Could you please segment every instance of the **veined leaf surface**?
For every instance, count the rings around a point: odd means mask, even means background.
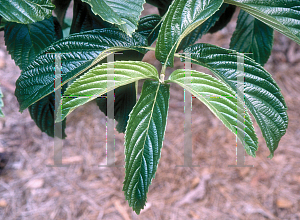
[[[101,16],[103,20],[118,25],[120,29],[124,31],[126,34],[131,35],[137,27],[138,21],[142,11],[143,11],[143,5],[145,2],[145,0],[125,0],[127,1],[121,0],[81,0],[91,5],[91,10],[97,15]]]
[[[62,120],[77,107],[82,105],[112,90],[121,86],[129,84],[138,80],[150,78],[154,79],[159,80],[158,75],[156,68],[152,65],[145,62],[137,61],[118,61],[112,63],[99,65],[93,68],[85,74],[79,78],[68,87],[65,92],[62,101],[62,107],[61,118]],[[108,83],[107,77],[110,75],[109,71],[112,71],[114,79],[113,78],[114,87],[108,87]]]
[[[240,97],[241,99],[245,98],[245,103],[256,120],[261,129],[261,130],[271,154],[269,157],[272,158],[275,151],[281,138],[285,133],[287,128],[288,122],[287,108],[283,97],[278,86],[271,76],[263,67],[247,56],[244,56],[244,68],[245,78],[244,89],[245,97]],[[235,91],[237,91],[237,56],[236,51],[223,48],[214,45],[206,44],[195,44],[185,50],[191,52],[191,62],[205,67],[211,70],[215,75],[229,86]]]
[[[166,66],[173,67],[174,58],[174,54],[183,38],[186,36],[206,20],[211,16],[222,6],[223,0],[206,0],[202,1],[196,0],[174,0],[172,4],[171,4],[164,20],[158,36],[158,40],[156,45],[155,54],[156,58]]]
[[[238,112],[244,112],[244,110],[239,107],[244,104],[237,102],[241,102],[236,96],[235,92],[233,91],[223,83],[209,75],[202,73],[197,71],[191,70],[191,76],[185,76],[186,70],[182,69],[176,69],[165,82],[173,82],[178,84],[189,91],[207,106],[223,123],[227,128],[237,135],[237,136],[243,144],[247,153],[255,158],[255,152],[258,148],[257,143],[258,145],[257,139],[251,119],[246,110],[245,112],[245,125],[244,122],[244,117]],[[240,129],[245,126],[245,130]]]
[[[123,189],[125,197],[129,204],[138,215],[141,209],[143,209],[146,203],[147,193],[152,180],[155,176],[161,153],[166,125],[169,99],[169,85],[161,83],[157,81],[146,80],[143,85],[141,95],[137,103],[129,115],[129,120],[126,128],[125,139],[125,179]]]
[[[15,22],[20,23],[27,24],[43,20],[52,16],[52,9],[53,11],[55,7],[51,2],[51,0],[4,0],[6,1],[1,1],[0,8],[0,16],[2,16],[6,21],[11,22]]]
[[[265,23],[271,27],[285,35],[300,45],[300,0],[279,0],[281,1],[267,0],[260,1],[254,0],[225,0],[226,3],[235,5],[239,7],[250,14],[254,17]]]
[[[131,49],[135,49],[141,52],[145,53],[145,50],[139,50],[136,46],[147,46],[147,39],[143,36],[137,33],[134,33],[132,38],[128,36],[120,30],[116,29],[100,29],[74,34],[65,39],[56,42],[44,50],[26,69],[22,71],[21,75],[17,81],[15,94],[20,104],[20,111],[22,111],[35,102],[53,92],[54,84],[55,53],[61,53],[61,70],[62,84],[61,86],[91,68],[89,67],[100,62],[110,54],[106,52],[116,52]]]
[[[8,51],[11,55],[12,59],[14,59],[15,63],[19,66],[21,70],[24,70],[35,57],[45,48],[53,43],[55,39],[55,35],[54,20],[56,18],[51,17],[42,21],[29,24],[21,24],[13,22],[8,22],[5,26],[4,32],[5,42]]]
[[[273,43],[273,29],[267,25],[249,14],[241,9],[238,17],[236,29],[233,34],[231,40],[230,44],[230,48],[235,50],[241,53],[253,53],[251,54],[245,54],[252,58],[263,66],[267,61],[271,54]]]

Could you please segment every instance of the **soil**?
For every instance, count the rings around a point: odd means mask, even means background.
[[[122,184],[125,176],[124,166],[124,135],[115,131],[116,164],[120,167],[98,167],[106,164],[106,117],[98,108],[95,102],[91,102],[74,110],[67,119],[66,138],[63,142],[63,163],[67,167],[51,167],[53,160],[54,139],[41,132],[30,117],[27,109],[20,114],[18,101],[14,95],[15,83],[20,74],[19,69],[6,51],[3,30],[0,34],[0,83],[3,94],[5,118],[0,118],[0,151],[8,161],[0,176],[0,219],[115,219],[134,219],[251,219],[255,220],[266,219],[300,219],[300,171],[299,166],[300,150],[299,145],[300,125],[300,46],[276,31],[272,54],[264,68],[271,73],[281,89],[288,107],[289,125],[286,133],[281,140],[272,160],[268,159],[269,152],[258,125],[253,123],[259,139],[259,147],[256,158],[245,156],[246,164],[255,166],[238,168],[227,166],[235,164],[236,138],[199,100],[193,99],[192,120],[193,165],[200,165],[193,167],[177,167],[184,164],[184,102],[183,89],[173,83],[170,88],[170,104],[166,132],[160,161],[155,178],[149,189],[146,207],[139,216],[134,213],[125,200]],[[229,49],[230,36],[234,33],[238,10],[228,26],[215,34],[206,34],[199,42],[211,43]],[[152,51],[143,59],[159,68],[159,64]],[[167,69],[167,75],[178,68],[183,68],[183,64],[176,57],[174,68]],[[146,4],[144,14],[157,13],[157,9]],[[193,66],[193,68],[209,73],[206,69]],[[143,83],[139,82],[139,93]]]

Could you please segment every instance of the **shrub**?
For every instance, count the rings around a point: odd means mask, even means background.
[[[147,2],[157,7],[160,15],[147,15],[139,19],[145,1],[141,0],[114,1],[98,0],[74,0],[73,18],[70,24],[64,16],[70,1],[46,0],[10,0],[0,4],[1,28],[4,32],[6,48],[22,71],[17,81],[15,94],[20,105],[20,112],[28,108],[31,116],[39,128],[54,138],[54,122],[62,122],[62,138],[65,138],[66,116],[79,106],[96,99],[100,109],[107,115],[107,99],[100,98],[111,91],[115,91],[114,117],[118,122],[117,131],[125,133],[125,178],[123,190],[130,205],[137,214],[144,208],[148,189],[155,175],[160,157],[167,120],[170,82],[178,84],[191,93],[208,107],[242,142],[247,153],[254,157],[258,147],[258,141],[248,111],[252,114],[260,127],[270,152],[269,158],[272,158],[281,138],[285,134],[288,124],[287,108],[279,87],[268,72],[263,67],[270,55],[273,43],[273,28],[300,45],[300,4],[298,0],[266,1],[244,0],[148,0]],[[230,49],[202,43],[194,44],[205,33],[214,33],[227,25],[237,7],[240,8],[236,29],[231,39]],[[201,65],[212,71],[217,78],[194,70],[177,69],[165,81],[165,71],[167,67],[172,67],[175,56],[180,58],[182,62],[189,61],[194,64]],[[141,61],[145,53],[151,50],[155,51],[155,56],[163,65],[160,73],[150,64]],[[61,85],[54,85],[55,59],[57,53],[61,53]],[[62,107],[56,118],[54,89],[62,91]],[[136,103],[136,82],[145,78],[140,99]],[[109,52],[122,52],[117,61],[109,62],[107,58]],[[106,77],[114,77],[114,85],[110,86],[111,80]],[[242,77],[242,88],[238,88],[240,82],[238,77]],[[156,48],[150,47],[157,38]],[[0,90],[0,108],[3,106]],[[52,16],[53,9],[57,17]],[[249,56],[240,53],[251,53]],[[238,66],[243,63],[242,70]]]

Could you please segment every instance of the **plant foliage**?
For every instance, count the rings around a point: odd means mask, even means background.
[[[96,99],[99,109],[107,116],[107,104],[106,94],[114,90],[114,119],[118,120],[117,131],[125,133],[125,177],[123,188],[126,200],[138,215],[146,204],[148,191],[157,170],[162,148],[167,121],[170,94],[169,89],[171,83],[176,83],[191,93],[208,107],[215,116],[242,142],[247,154],[255,157],[258,146],[258,141],[249,112],[253,115],[261,130],[270,152],[269,158],[272,158],[281,138],[286,132],[288,124],[287,106],[278,86],[270,74],[263,67],[271,54],[273,43],[273,30],[277,30],[300,45],[300,4],[298,0],[265,1],[249,0],[167,0],[74,0],[73,18],[64,18],[70,1],[46,0],[11,0],[0,3],[0,31],[4,30],[5,44],[9,53],[22,71],[16,83],[15,95],[20,105],[21,112],[28,108],[31,116],[39,128],[54,138],[54,124],[62,121],[62,138],[66,137],[65,131],[67,117],[75,108]],[[222,48],[214,45],[195,42],[207,33],[213,34],[226,26],[231,19],[236,8],[240,9],[236,29],[233,34],[229,45],[231,49]],[[216,77],[193,70],[176,69],[165,81],[166,67],[173,67],[175,57],[179,57],[185,63],[187,53],[191,63],[203,66],[211,71]],[[163,64],[160,72],[152,65],[142,61],[145,53],[150,50],[155,51],[155,57]],[[55,55],[59,52],[61,59],[61,85],[54,87],[55,75]],[[55,103],[54,88],[63,91],[62,104],[58,111],[59,118],[54,115]],[[140,17],[145,2],[157,7],[160,15],[148,15]],[[137,81],[145,79],[140,97],[137,102]],[[244,89],[241,94],[238,86],[238,76],[244,76]],[[3,95],[0,89],[0,116],[3,117]],[[245,53],[243,61],[243,70],[240,69],[239,53]],[[113,63],[106,57],[116,52]],[[156,47],[150,47],[157,40]],[[53,9],[57,17],[52,16]]]

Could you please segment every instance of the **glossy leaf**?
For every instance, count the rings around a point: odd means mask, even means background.
[[[54,120],[55,100],[55,96],[54,92],[47,96],[32,105],[28,108],[31,117],[35,122],[37,126],[41,129],[42,132],[44,132],[51,137],[54,137]],[[66,119],[62,121],[62,137],[64,140],[66,136],[65,131],[66,123]]]
[[[160,83],[157,81],[146,80],[144,83],[141,95],[137,103],[130,114],[125,136],[125,179],[123,189],[125,197],[129,204],[138,215],[141,209],[143,209],[145,205],[150,184],[155,176],[161,153],[166,125],[167,119],[169,96],[169,85]]]
[[[125,129],[128,121],[129,114],[136,103],[136,91],[135,84],[137,81],[136,82],[116,88],[115,91],[114,114],[114,118],[118,123],[116,127],[117,131],[120,133],[125,133]],[[125,61],[123,60],[130,61],[128,60],[141,61],[143,58],[144,54],[137,52],[138,51],[126,50],[128,51],[117,52],[119,53],[114,56],[115,61]],[[100,110],[107,116],[107,99],[102,97],[102,98],[98,97],[96,100]],[[107,93],[102,96],[107,97]]]
[[[275,151],[281,138],[285,133],[287,128],[288,122],[287,108],[283,97],[278,86],[269,73],[264,68],[249,57],[245,56],[244,59],[245,85],[244,83],[245,104],[253,115],[261,129],[261,130],[271,154],[269,157],[272,158]],[[236,87],[237,83],[237,56],[235,51],[208,44],[197,44],[185,49],[191,53],[191,62],[205,67],[212,71],[215,75],[229,86],[235,91],[237,91]]]
[[[203,1],[193,0],[174,0],[169,8],[159,33],[157,44],[156,43],[155,55],[158,60],[164,64],[164,70],[166,66],[172,67],[174,60],[174,54],[183,38],[185,37],[197,27],[200,25],[207,19],[211,16],[222,6],[223,0],[207,0]]]
[[[237,135],[237,136],[243,144],[247,153],[255,158],[255,152],[259,146],[257,146],[258,142],[251,119],[246,110],[244,123],[244,116],[238,113],[245,111],[238,106],[243,106],[243,103],[237,103],[241,101],[235,96],[235,92],[233,91],[223,83],[209,75],[199,72],[191,70],[191,77],[185,76],[185,69],[179,69],[174,71],[166,82],[173,82],[178,84],[193,94],[197,98],[205,104],[223,123],[227,128]],[[245,125],[245,129],[240,129]]]
[[[1,87],[0,89],[0,117],[4,117],[4,115],[2,111],[2,108],[4,105],[2,98],[3,98],[3,95],[1,91]]]
[[[21,70],[24,70],[40,52],[52,43],[58,39],[62,37],[62,31],[58,22],[56,18],[52,17],[41,21],[29,24],[20,24],[12,22],[7,23],[5,27],[5,42],[8,50],[14,60]],[[39,128],[50,136],[54,138],[54,93],[52,93],[35,103],[29,107],[29,112],[31,117]],[[62,137],[65,138],[65,132],[64,134],[65,126],[66,122],[64,121],[62,125]]]
[[[225,3],[223,3],[222,7],[219,9],[220,11],[223,6],[227,6],[224,12],[225,13],[222,13],[217,22],[209,29],[208,33],[214,33],[224,28],[230,21],[235,11],[236,7],[237,6],[231,5],[229,5]]]
[[[52,17],[42,21],[29,24],[22,24],[11,22],[7,23],[4,32],[5,42],[8,51],[15,63],[19,66],[21,70],[25,69],[34,58],[45,48],[50,45],[54,42],[55,38],[54,18]]]
[[[267,61],[271,54],[273,43],[273,29],[264,23],[258,20],[246,12],[241,10],[238,17],[236,29],[232,36],[230,44],[230,48],[235,50],[241,53],[253,53],[246,55],[252,58],[263,66]]]
[[[22,73],[16,83],[16,89],[15,93],[20,105],[20,111],[22,111],[35,102],[53,92],[54,84],[54,78],[55,56],[53,53],[57,52],[61,53],[62,73],[61,72],[62,81],[62,85],[91,68],[91,66],[101,62],[105,62],[104,58],[108,57],[108,52],[114,52],[131,49],[136,49],[145,54],[145,50],[139,50],[136,46],[147,46],[147,42],[146,38],[136,32],[132,38],[128,36],[118,29],[100,29],[71,35],[67,38],[56,42],[44,50]]]
[[[70,34],[97,29],[108,28],[112,28],[115,26],[114,25],[110,23],[103,20],[99,15],[95,15],[91,10],[91,9],[90,5],[80,0],[74,0],[73,11],[73,17],[70,32]]]
[[[127,34],[131,36],[131,35],[137,27],[138,21],[142,11],[143,11],[143,5],[145,2],[145,0],[125,0],[127,1],[121,0],[81,0],[91,5],[91,9],[94,14],[101,16],[102,19],[113,24],[117,24],[119,28]]]
[[[265,23],[274,29],[280,32],[288,37],[300,45],[300,0],[283,0],[279,1],[269,0],[260,1],[254,0],[225,0],[226,3],[235,5],[239,7],[250,14],[254,17]]]
[[[0,7],[0,16],[2,16],[6,21],[10,22],[14,22],[27,24],[35,22],[44,20],[45,18],[49,18],[52,14],[52,9],[53,11],[55,7],[51,2],[51,0],[6,0],[5,3],[1,2]]]
[[[66,25],[64,21],[66,12],[70,4],[71,0],[52,0],[52,2],[55,6],[55,7],[54,11],[56,15],[60,25],[62,28],[62,29],[66,28]]]
[[[67,88],[64,94],[62,101],[62,113],[61,111],[62,120],[75,109],[80,106],[112,90],[121,86],[129,84],[138,80],[150,78],[158,80],[158,73],[155,67],[150,64],[144,62],[138,61],[118,61],[107,64],[107,63],[96,66],[79,78],[72,84]],[[111,70],[115,73],[110,77],[114,77],[114,87],[108,87],[107,82],[107,78],[109,75],[108,70]]]
[[[140,18],[138,26],[138,29],[135,31],[148,38],[148,45],[151,46],[153,42],[157,39],[158,35],[161,25],[161,18],[159,15],[153,14],[152,15],[148,15],[141,18]]]
[[[216,26],[218,21],[219,21],[221,16],[226,15],[228,14],[227,10],[229,6],[228,4],[222,4],[222,6],[210,17],[203,23],[185,37],[180,43],[177,49],[177,52],[186,48],[187,47],[192,45],[205,34],[209,32],[214,26],[216,28],[214,29],[221,28],[220,26],[227,22],[227,23],[231,20],[227,18],[221,18],[223,19],[222,23],[217,26]],[[227,16],[231,18],[230,13],[234,13],[230,11],[229,15]]]

